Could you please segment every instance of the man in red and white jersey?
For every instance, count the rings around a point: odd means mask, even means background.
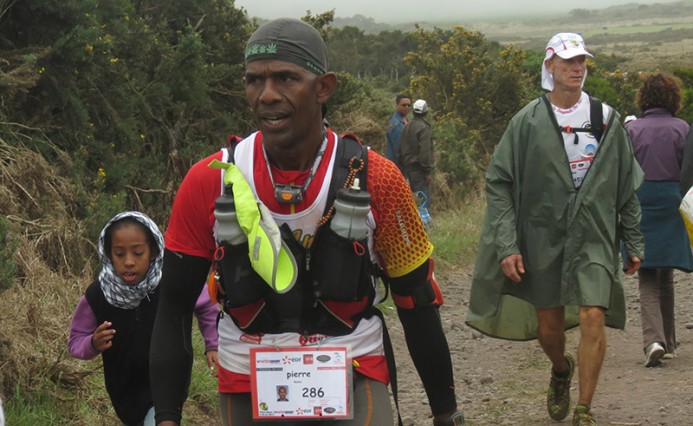
[[[187,174],[175,198],[167,232],[161,294],[152,342],[151,369],[157,424],[179,425],[191,366],[190,320],[196,297],[208,276],[224,311],[219,323],[219,386],[222,420],[225,425],[270,424],[301,424],[305,421],[344,425],[392,425],[394,420],[387,387],[390,378],[384,341],[384,323],[375,306],[380,299],[376,274],[388,285],[405,332],[408,348],[427,393],[434,426],[464,425],[464,416],[457,410],[450,354],[438,311],[444,300],[433,276],[432,250],[406,182],[395,164],[371,150],[365,149],[353,137],[341,138],[323,124],[322,109],[336,88],[336,75],[328,71],[327,50],[321,35],[307,23],[293,19],[276,19],[256,29],[247,44],[244,82],[247,97],[260,129],[229,149],[224,149],[195,164]],[[253,234],[239,245],[220,241],[219,223],[215,216],[215,200],[227,192],[229,172],[208,166],[215,159],[242,175],[243,184],[233,183],[233,194],[242,228],[246,231],[237,190],[247,187],[253,201],[259,205],[263,222],[272,221],[281,232],[282,250],[294,259],[296,282],[280,291],[258,269],[263,268],[247,260],[260,245]],[[337,234],[333,225],[336,188],[358,187],[371,196],[365,220],[365,235],[352,238]],[[346,354],[346,374],[333,383],[334,370],[314,368],[315,364],[340,361],[341,354]],[[338,416],[344,407],[330,403],[326,388],[346,398],[345,417]],[[290,389],[291,397],[277,405],[277,389]],[[260,356],[270,368],[257,368]],[[335,349],[329,356],[321,348]]]

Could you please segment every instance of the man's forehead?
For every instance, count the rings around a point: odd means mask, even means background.
[[[579,62],[585,61],[587,56],[585,55],[576,55],[569,58],[564,58],[559,55],[554,55],[553,59],[558,60],[564,62],[581,61]]]
[[[290,62],[280,60],[266,59],[256,60],[245,65],[245,74],[265,74],[288,73],[296,73],[308,75],[315,75],[301,66],[300,66]]]

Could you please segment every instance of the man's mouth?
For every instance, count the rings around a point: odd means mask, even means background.
[[[272,114],[264,114],[260,115],[260,120],[265,123],[271,126],[275,126],[279,125],[290,117],[288,114],[278,113],[274,113]]]

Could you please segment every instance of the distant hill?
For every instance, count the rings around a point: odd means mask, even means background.
[[[442,28],[451,28],[457,25],[480,32],[490,39],[506,44],[512,44],[526,49],[543,50],[549,37],[558,32],[568,31],[582,33],[590,49],[600,55],[616,55],[623,58],[623,69],[636,69],[640,70],[671,66],[693,66],[693,0],[683,0],[649,5],[633,3],[599,9],[573,9],[568,14],[537,16],[521,16],[511,19],[435,22],[415,22],[395,25],[380,23],[360,14],[349,18],[334,18],[333,27],[340,28],[347,26],[357,27],[367,33],[398,30],[413,31],[416,23],[425,29]]]
[[[511,28],[514,22],[526,26],[532,26],[539,24],[544,27],[551,23],[559,27],[590,25],[599,25],[605,22],[636,22],[657,20],[663,22],[670,21],[674,22],[693,17],[693,0],[679,0],[681,1],[658,3],[648,5],[633,2],[601,9],[590,9],[576,8],[566,14],[524,15],[518,15],[511,19],[507,17],[469,20],[457,19],[450,21],[414,21],[409,23],[395,24],[389,24],[376,21],[372,18],[359,14],[346,18],[336,17],[333,22],[334,28],[342,28],[346,26],[352,26],[360,29],[367,33],[377,34],[382,31],[391,31],[395,30],[410,31],[415,30],[415,23],[424,28],[451,28],[458,25],[470,28],[492,28],[502,33],[504,28]]]

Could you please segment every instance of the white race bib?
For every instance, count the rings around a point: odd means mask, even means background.
[[[300,348],[256,348],[250,350],[251,364],[251,372],[250,376],[253,406],[253,418],[258,420],[305,419],[353,419],[353,412],[351,408],[352,392],[352,371],[345,347],[302,347]]]

